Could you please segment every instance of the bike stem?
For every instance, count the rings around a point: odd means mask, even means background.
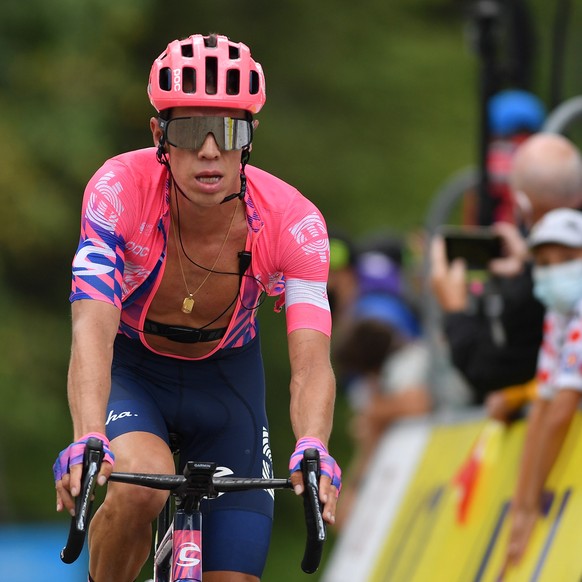
[[[188,461],[183,473],[186,480],[183,484],[174,491],[177,501],[178,506],[182,508],[187,512],[195,511],[199,511],[202,497],[211,498],[219,496],[213,484],[213,476],[216,469],[216,463]]]

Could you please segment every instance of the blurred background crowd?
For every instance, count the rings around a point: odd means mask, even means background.
[[[68,360],[70,263],[78,235],[78,219],[84,183],[102,161],[118,152],[150,145],[148,122],[152,112],[144,90],[151,61],[171,39],[197,32],[218,32],[247,43],[266,71],[268,99],[254,140],[253,163],[293,183],[322,210],[329,227],[331,252],[329,294],[334,324],[332,356],[338,379],[337,413],[332,446],[346,474],[337,531],[344,525],[379,438],[397,421],[446,409],[481,407],[492,417],[506,423],[524,414],[535,395],[537,356],[542,339],[545,305],[534,295],[529,237],[533,225],[553,208],[582,209],[582,184],[577,176],[581,133],[575,122],[582,94],[580,0],[412,0],[361,5],[328,1],[283,3],[254,2],[162,3],[153,0],[18,2],[7,0],[0,25],[0,103],[3,107],[0,178],[4,220],[0,235],[0,305],[2,309],[0,375],[0,523],[55,521],[51,467],[55,453],[70,440],[65,385]],[[263,333],[276,473],[283,474],[292,435],[288,422],[284,324],[267,305],[260,314]],[[500,239],[500,257],[476,266],[453,258],[442,234],[443,225],[486,227]],[[302,547],[302,518],[292,500],[282,500],[275,526],[272,573],[288,560],[289,548]]]

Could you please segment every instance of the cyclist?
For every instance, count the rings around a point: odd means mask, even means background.
[[[323,458],[320,491],[325,521],[333,523],[342,474],[326,448],[332,425],[335,383],[329,357],[330,315],[326,292],[329,246],[325,223],[318,209],[290,185],[248,163],[256,122],[253,117],[265,103],[265,75],[247,47],[224,36],[195,34],[185,39],[172,41],[152,65],[148,86],[149,99],[159,114],[149,121],[155,147],[124,153],[106,161],[88,183],[83,201],[80,242],[73,261],[72,304],[72,349],[68,378],[68,391],[75,441],[60,454],[54,467],[58,510],[74,510],[74,498],[80,491],[80,461],[88,436],[95,435],[104,442],[105,459],[98,482],[103,485],[112,470],[160,473],[175,471],[168,435],[178,434],[181,459],[216,460],[222,473],[244,476],[270,476],[272,470],[257,312],[264,295],[280,295],[275,309],[285,306],[290,364],[290,416],[297,443],[289,464],[297,494],[303,487],[298,465],[304,449],[315,446]],[[232,493],[204,503],[204,552],[205,582],[247,582],[259,580],[265,563],[272,523],[273,499],[267,491]],[[134,581],[148,556],[151,543],[151,524],[163,506],[168,494],[112,483],[89,531],[90,579],[96,582]]]

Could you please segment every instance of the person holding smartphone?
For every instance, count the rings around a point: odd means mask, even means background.
[[[537,353],[542,337],[543,307],[533,294],[528,248],[524,235],[538,219],[551,209],[559,207],[582,208],[582,160],[576,147],[564,136],[546,133],[538,133],[529,138],[517,149],[513,159],[509,181],[515,207],[515,223],[496,222],[489,229],[501,238],[501,257],[491,259],[479,276],[460,258],[448,260],[444,238],[436,235],[431,244],[431,284],[436,299],[444,315],[443,327],[453,363],[471,386],[475,403],[487,402],[490,414],[505,421],[521,402],[519,398],[509,403],[500,389],[526,383],[535,377]]]

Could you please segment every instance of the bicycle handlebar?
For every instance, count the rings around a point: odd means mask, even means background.
[[[64,563],[71,564],[78,558],[83,548],[85,538],[91,517],[91,510],[96,481],[104,454],[103,449],[103,442],[97,438],[91,437],[87,442],[84,454],[81,491],[75,500],[75,517],[72,518],[66,545],[61,552],[61,559]]]
[[[208,474],[209,480],[193,482],[191,478],[181,475],[126,473],[115,472],[110,475],[110,481],[143,486],[154,489],[171,491],[175,494],[185,496],[193,494],[208,497],[216,497],[219,492],[238,491],[256,489],[293,489],[290,479],[241,478],[233,477],[211,477],[217,465],[213,463],[198,463],[188,462],[184,474],[193,469]],[[307,530],[305,550],[301,565],[302,570],[307,573],[314,573],[319,566],[326,537],[326,528],[321,511],[322,505],[319,500],[319,452],[315,449],[306,449],[301,465],[305,488],[303,499],[305,521]],[[92,500],[103,455],[103,444],[99,439],[91,438],[87,441],[83,464],[82,490],[75,503],[76,507],[75,515],[72,519],[67,542],[61,553],[61,560],[68,564],[74,562],[82,551],[91,516]]]
[[[109,481],[137,485],[159,490],[167,490],[172,492],[176,492],[187,485],[187,479],[182,475],[154,474],[130,473],[115,472],[111,474]],[[241,491],[255,489],[292,489],[291,479],[240,478],[234,477],[214,477],[211,482],[216,493],[224,492]],[[205,496],[215,496],[211,494]]]

